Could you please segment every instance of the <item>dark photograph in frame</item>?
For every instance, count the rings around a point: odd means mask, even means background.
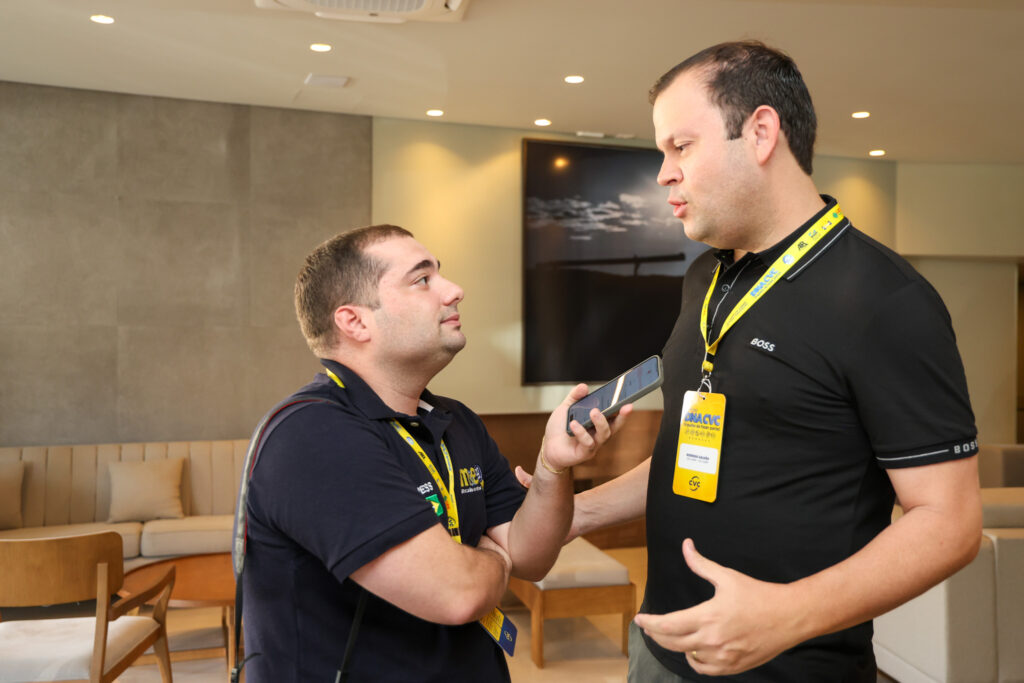
[[[667,189],[656,184],[662,153],[648,148],[523,139],[523,252],[524,384],[606,381],[651,355],[660,353],[678,315],[683,277],[689,263],[707,247],[688,239],[667,203]]]

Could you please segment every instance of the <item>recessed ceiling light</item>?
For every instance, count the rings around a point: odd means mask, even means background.
[[[877,150],[873,150],[869,151],[869,155],[873,157],[880,157],[885,155],[887,151],[880,149],[875,149]]]
[[[859,119],[864,119],[870,117],[870,112],[864,111],[859,111],[851,114],[852,118]]]
[[[89,19],[95,23],[102,24],[112,24],[115,20],[111,17],[106,15],[98,14],[93,15]]]
[[[569,75],[564,78],[564,82],[571,84],[578,84],[584,82],[584,77],[577,75]]]
[[[314,43],[309,46],[309,49],[315,52],[319,52],[323,53],[328,52],[332,50],[332,46],[328,44],[320,43]]]
[[[561,169],[567,167],[569,164],[569,160],[564,157],[556,157],[553,161],[553,166],[557,169]]]
[[[534,121],[535,126],[545,127],[551,125],[551,121],[547,119],[543,118],[539,118]]]
[[[432,117],[440,117],[444,115],[444,111],[439,109],[431,109],[426,111],[426,115]]]

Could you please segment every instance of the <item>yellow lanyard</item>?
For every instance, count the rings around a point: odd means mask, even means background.
[[[420,459],[432,477],[442,497],[448,521],[448,531],[456,542],[461,544],[461,538],[457,506],[454,494],[455,489],[454,470],[449,452],[443,440],[440,445],[448,473],[448,486],[445,485],[437,469],[426,453],[411,434],[397,420],[391,419],[390,423],[400,436],[405,440]],[[344,388],[344,384],[338,376],[327,367],[325,372],[339,387]]]
[[[443,499],[448,519],[448,530],[452,537],[457,543],[461,543],[458,513],[454,493],[455,489],[454,472],[450,454],[443,440],[440,445],[448,473],[448,486],[445,485],[437,469],[426,453],[411,434],[397,420],[391,419],[390,424],[409,445],[422,462],[432,477]]]
[[[705,343],[706,353],[702,366],[704,373],[702,384],[709,383],[710,374],[713,370],[713,358],[722,339],[730,328],[762,297],[816,244],[837,225],[843,220],[844,214],[837,203],[813,224],[781,255],[733,308],[724,322],[717,339],[713,343],[708,342],[707,316],[710,301],[721,267],[721,263],[716,269],[703,304],[700,323],[702,337]]]

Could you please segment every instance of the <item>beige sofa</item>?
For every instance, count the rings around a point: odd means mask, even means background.
[[[964,569],[924,594],[875,620],[874,646],[879,668],[901,683],[1001,683],[1024,682],[1024,445],[984,445],[979,455],[979,475],[982,487],[983,515],[983,535],[979,555]]]
[[[100,530],[115,530],[122,536],[126,570],[172,556],[230,551],[235,498],[248,443],[244,440],[219,441],[161,442],[66,446],[0,447],[0,538],[29,538],[87,533]]]

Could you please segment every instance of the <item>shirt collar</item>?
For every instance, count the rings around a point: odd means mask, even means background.
[[[424,390],[420,397],[418,406],[421,410],[419,416],[410,416],[396,411],[389,407],[355,371],[332,359],[321,358],[320,363],[338,377],[342,382],[344,389],[341,388],[325,374],[321,375],[332,387],[332,391],[343,392],[348,401],[370,419],[377,420],[398,419],[406,423],[412,417],[423,419],[436,418],[446,422],[449,413],[438,405],[436,397],[428,390]]]
[[[801,225],[776,244],[760,252],[751,252],[745,255],[742,260],[756,260],[766,265],[773,263],[786,249],[816,221],[837,205],[837,200],[831,196],[822,194],[820,198],[827,204]],[[715,258],[726,268],[733,265],[733,249],[724,249],[714,251]]]

